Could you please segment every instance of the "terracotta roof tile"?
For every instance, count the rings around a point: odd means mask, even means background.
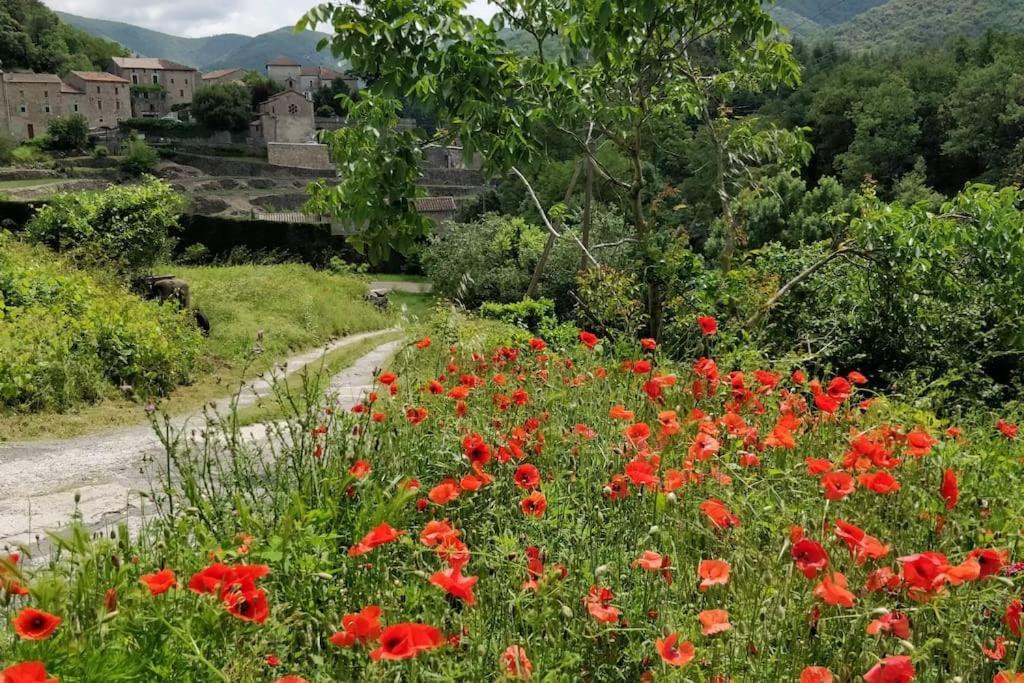
[[[98,82],[107,82],[123,84],[128,84],[127,80],[117,75],[105,72],[85,71],[72,71],[71,74],[85,81]]]
[[[427,197],[415,198],[415,204],[416,210],[422,213],[431,213],[455,211],[457,207],[454,197],[450,196],[440,196],[438,197]]]

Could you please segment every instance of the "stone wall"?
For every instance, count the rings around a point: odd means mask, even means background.
[[[271,165],[303,169],[328,170],[335,168],[330,160],[327,146],[318,144],[309,143],[305,144],[297,143],[268,143],[268,160]]]
[[[248,177],[275,177],[284,178],[307,177],[335,177],[336,173],[333,167],[323,168],[288,167],[270,164],[262,160],[205,155],[190,153],[169,149],[160,151],[161,156],[177,163],[194,167],[211,176]],[[301,147],[305,145],[294,145]]]

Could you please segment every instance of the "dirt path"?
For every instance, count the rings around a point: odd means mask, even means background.
[[[156,467],[160,465],[163,450],[151,427],[147,424],[121,430],[58,441],[0,444],[0,548],[17,543],[33,543],[43,531],[63,527],[77,510],[85,524],[95,528],[117,520],[140,521],[149,511],[143,493],[150,491]],[[346,406],[355,403],[372,382],[373,372],[401,346],[401,340],[383,344],[356,360],[354,364],[333,378],[329,387],[338,394],[340,404]],[[288,359],[282,374],[290,374],[318,361],[325,353],[394,331],[383,330],[344,337],[323,348]],[[247,384],[239,398],[239,405],[251,405],[258,397],[270,395],[271,382],[268,378]],[[201,425],[202,416],[192,415],[171,420],[176,428]],[[243,429],[244,438],[258,438],[267,431],[261,424]],[[230,398],[217,401],[217,410],[229,408]]]

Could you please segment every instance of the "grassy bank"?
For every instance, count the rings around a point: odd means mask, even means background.
[[[191,283],[193,304],[204,311],[212,323],[211,334],[203,343],[198,372],[190,384],[178,387],[157,403],[172,415],[198,410],[205,402],[231,394],[241,380],[261,374],[283,359],[298,352],[317,347],[337,337],[389,327],[393,317],[379,312],[362,300],[365,285],[357,279],[320,272],[299,264],[262,266],[200,267],[166,267],[160,273],[171,273]],[[0,440],[63,438],[139,423],[144,419],[144,397],[127,397],[112,386],[101,397],[63,412],[19,412],[0,408]]]

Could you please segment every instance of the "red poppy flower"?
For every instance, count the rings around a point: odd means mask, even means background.
[[[423,624],[408,622],[389,626],[382,631],[379,640],[380,646],[369,654],[373,661],[388,660],[399,660],[410,659],[417,656],[421,652],[432,650],[443,645],[445,641],[443,635],[439,629]]]
[[[158,572],[140,576],[140,582],[148,588],[153,596],[159,595],[166,592],[176,585],[176,579],[173,571],[166,568]]]
[[[482,466],[487,464],[491,458],[490,448],[479,434],[472,433],[465,436],[462,441],[462,446],[464,454],[471,463],[478,464]]]
[[[682,667],[691,662],[695,656],[695,649],[692,643],[688,642],[678,643],[679,634],[674,632],[661,639],[656,639],[655,644],[657,650],[663,661],[670,666]]]
[[[381,607],[374,605],[369,605],[357,613],[346,614],[342,619],[343,629],[333,634],[329,640],[332,644],[341,647],[349,647],[357,643],[364,644],[377,640],[381,634],[382,630],[379,620],[381,613]]]
[[[698,614],[698,618],[702,625],[701,635],[709,636],[732,629],[729,621],[729,615],[726,610],[718,609],[704,610]]]
[[[623,405],[614,405],[609,411],[609,415],[612,419],[631,420],[635,417],[633,411],[627,410]]]
[[[460,494],[460,488],[454,479],[449,478],[444,480],[430,490],[428,494],[428,498],[437,505],[444,505],[458,498]]]
[[[861,529],[840,519],[836,519],[836,535],[845,542],[859,564],[863,564],[866,559],[880,559],[889,553],[890,546],[883,544],[877,539],[867,534]]]
[[[635,446],[644,442],[650,437],[651,433],[650,427],[645,422],[638,422],[640,423],[635,423],[626,428],[625,435],[628,441]]]
[[[639,567],[647,571],[656,572],[668,567],[671,563],[669,557],[663,556],[655,551],[647,550],[642,553],[641,556],[634,560],[631,564],[632,567]]]
[[[883,659],[865,674],[863,678],[868,683],[909,683],[914,680],[916,672],[910,657],[906,656],[890,656]]]
[[[737,527],[741,525],[739,517],[734,514],[719,500],[712,498],[703,502],[699,505],[699,509],[706,515],[709,521],[714,528],[723,529]]]
[[[1008,604],[1004,617],[1004,623],[1015,638],[1020,638],[1022,633],[1021,628],[1021,623],[1022,611],[1024,611],[1024,604],[1020,599],[1015,599]]]
[[[296,675],[287,675],[276,680],[272,683],[309,683],[307,680]]]
[[[804,460],[807,467],[808,475],[813,476],[824,474],[834,469],[834,464],[830,461],[826,459],[818,459],[809,457]]]
[[[394,373],[388,372],[383,372],[378,376],[378,380],[381,384],[386,385],[391,385],[397,381],[397,377]]]
[[[481,488],[485,484],[484,480],[472,474],[469,474],[462,477],[459,482],[459,485],[463,491],[475,491]]]
[[[609,603],[614,599],[614,594],[607,588],[594,585],[590,589],[587,596],[583,600],[589,614],[597,621],[603,623],[617,623],[621,616],[620,610]]]
[[[536,517],[542,517],[546,509],[547,505],[546,499],[543,493],[539,491],[534,491],[522,499],[520,505],[521,509],[524,514]]]
[[[721,560],[701,560],[698,566],[698,574],[701,579],[699,584],[699,588],[702,592],[708,590],[711,586],[727,584],[730,577],[731,568],[728,562]]]
[[[592,350],[597,344],[599,340],[597,336],[592,333],[585,331],[581,331],[579,334],[579,339],[587,348]]]
[[[358,460],[349,468],[349,474],[357,479],[364,479],[372,470],[371,464],[364,460]]]
[[[625,474],[636,486],[643,486],[651,488],[656,488],[659,483],[658,477],[654,475],[654,467],[652,463],[638,459],[634,459],[627,463],[624,469]]]
[[[820,573],[825,571],[829,565],[829,558],[823,546],[815,541],[806,538],[802,538],[792,545],[791,554],[798,569],[809,579],[813,579]]]
[[[968,559],[976,559],[979,564],[979,578],[983,578],[997,574],[1006,563],[1008,555],[1007,551],[1003,551],[992,549],[974,549],[968,555]]]
[[[652,338],[645,338],[640,340],[641,346],[644,350],[651,351],[655,350],[657,346],[656,340]]]
[[[46,612],[32,608],[24,608],[11,620],[15,631],[22,640],[44,640],[50,637],[62,622],[62,618]]]
[[[983,644],[981,648],[982,653],[988,658],[994,661],[1001,661],[1005,658],[1007,649],[1005,636],[997,636],[994,642],[992,650],[988,648]]]
[[[891,634],[896,637],[907,641],[911,636],[911,631],[909,619],[906,614],[895,612],[888,612],[873,620],[868,625],[866,631],[868,635]]]
[[[239,619],[259,624],[263,624],[269,615],[269,609],[266,598],[266,594],[264,590],[244,585],[227,586],[221,593],[221,600],[229,613]]]
[[[477,582],[479,577],[473,576],[465,576],[461,574],[461,566],[455,566],[434,573],[430,578],[430,582],[446,591],[450,595],[464,601],[466,605],[472,605],[475,601],[473,587]]]
[[[407,533],[406,531],[395,530],[386,523],[381,523],[380,525],[369,532],[355,545],[349,548],[348,555],[351,557],[359,556],[369,552],[378,546],[393,542],[401,535]]]
[[[956,505],[958,501],[959,495],[958,481],[955,472],[951,469],[947,468],[944,472],[942,482],[940,489],[940,493],[945,502],[947,510],[952,510]]]
[[[30,661],[13,665],[1,671],[0,672],[0,683],[58,683],[57,678],[49,678],[43,662],[39,661]]]
[[[270,667],[276,667],[280,665],[280,660],[276,655],[270,654],[265,657],[265,663]]]
[[[907,453],[912,456],[919,457],[926,455],[932,450],[933,445],[938,441],[932,437],[922,428],[919,427],[908,433],[906,438],[907,444]]]
[[[525,650],[521,645],[511,645],[501,654],[501,663],[506,673],[511,677],[518,680],[529,680],[532,675],[533,666],[529,659]]]
[[[418,425],[428,418],[428,412],[426,408],[412,407],[406,408],[406,419],[413,425]]]
[[[855,597],[851,592],[847,590],[847,582],[846,578],[842,573],[834,572],[833,574],[825,576],[819,584],[814,588],[814,594],[824,602],[830,605],[838,606],[848,608],[853,607]]]
[[[1005,436],[1009,439],[1015,439],[1018,433],[1019,429],[1018,425],[1006,422],[1004,419],[999,419],[996,424],[997,429]]]
[[[993,683],[1024,683],[1024,673],[1013,673],[1004,671],[996,674],[993,679]]]
[[[819,666],[808,666],[802,670],[800,678],[800,683],[833,683],[834,678],[832,673],[828,668]]]
[[[922,591],[929,592],[939,588],[945,580],[945,573],[950,567],[946,556],[936,552],[927,551],[921,553],[897,558],[903,568],[903,580],[906,584]]]
[[[880,471],[863,473],[858,476],[858,480],[861,485],[876,493],[884,495],[895,493],[899,491],[901,486],[898,480],[887,471],[883,470]]]
[[[697,316],[697,322],[703,334],[708,336],[716,334],[718,329],[717,321],[713,316]]]
[[[527,490],[538,487],[540,482],[540,474],[537,468],[533,465],[528,463],[524,463],[517,468],[514,474],[514,481],[517,487]]]
[[[845,472],[830,472],[821,477],[820,484],[828,500],[841,500],[847,497],[855,491],[855,480],[851,475]]]
[[[430,548],[440,543],[446,538],[457,538],[462,532],[451,527],[447,519],[442,521],[434,520],[427,523],[420,534],[419,541]]]

